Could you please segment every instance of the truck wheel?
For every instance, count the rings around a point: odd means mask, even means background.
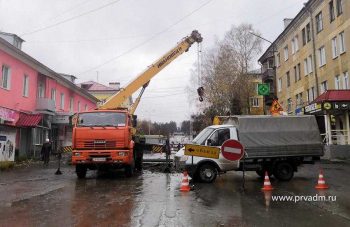
[[[126,177],[128,177],[128,178],[133,176],[134,174],[134,168],[135,168],[134,164],[129,165],[125,166],[124,171]]]
[[[197,171],[198,171],[198,176],[200,181],[206,183],[211,183],[216,179],[217,175],[217,171],[216,167],[212,164],[207,163],[200,166],[199,167]]]
[[[279,162],[275,167],[273,173],[275,177],[279,180],[284,181],[288,181],[292,179],[294,175],[294,169],[292,165],[288,162]]]
[[[76,165],[76,173],[78,178],[81,179],[85,178],[86,176],[87,171],[87,167],[83,165],[78,165],[80,164]]]

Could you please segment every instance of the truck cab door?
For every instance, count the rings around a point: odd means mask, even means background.
[[[206,143],[207,146],[215,146],[220,148],[223,143],[224,142],[229,139],[237,139],[237,133],[235,128],[219,128],[212,133],[207,140]],[[222,171],[226,171],[236,169],[237,167],[237,162],[228,160],[222,156],[221,152],[220,150],[219,159],[212,159],[218,164]]]

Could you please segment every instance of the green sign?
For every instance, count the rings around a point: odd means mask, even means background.
[[[263,96],[271,94],[270,93],[270,88],[269,84],[264,83],[262,84],[258,84],[258,95],[263,95]]]

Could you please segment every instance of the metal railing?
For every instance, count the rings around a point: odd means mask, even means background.
[[[328,145],[330,144],[330,140],[331,138],[331,144],[338,145],[349,145],[348,140],[349,142],[348,138],[349,134],[348,130],[331,130],[331,134],[329,137],[329,133],[325,133],[321,134],[323,141],[324,144]],[[329,138],[330,136],[330,139]]]

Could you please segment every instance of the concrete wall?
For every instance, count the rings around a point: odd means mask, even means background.
[[[327,159],[350,159],[350,145],[325,145],[325,153],[324,158]]]

